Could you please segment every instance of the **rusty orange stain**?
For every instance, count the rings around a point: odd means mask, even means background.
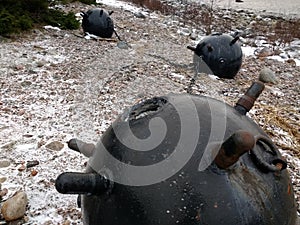
[[[200,221],[201,217],[200,213],[200,209],[198,210],[197,211],[197,215],[195,217],[196,220],[199,221]]]
[[[288,187],[287,192],[289,196],[291,193],[291,186],[292,185],[288,184]]]

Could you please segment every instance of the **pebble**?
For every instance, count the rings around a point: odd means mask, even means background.
[[[27,81],[23,81],[21,84],[22,87],[27,87],[33,84],[31,83],[33,82]]]
[[[295,60],[293,59],[290,59],[286,60],[286,62],[294,66],[295,68],[296,66],[297,65]]]
[[[260,57],[267,57],[273,55],[274,53],[270,48],[266,47],[265,47],[261,49],[256,51],[257,56]]]
[[[45,146],[47,148],[51,150],[58,151],[62,150],[64,146],[65,145],[58,141],[54,141],[50,143]]]
[[[129,47],[128,43],[127,43],[124,41],[120,41],[117,43],[117,47],[121,49],[128,49]]]
[[[134,15],[135,17],[145,19],[146,17],[146,15],[145,14],[141,12],[136,12],[138,13],[134,13]]]
[[[39,161],[35,160],[31,160],[33,161],[27,161],[26,168],[35,167],[33,166],[39,165]]]
[[[266,68],[263,68],[260,72],[259,76],[259,80],[265,83],[268,83],[277,84],[278,82],[274,72],[270,69],[265,67]]]
[[[8,189],[7,188],[3,188],[0,192],[0,198],[4,196],[8,193]],[[1,189],[1,185],[0,187]]]
[[[18,169],[18,171],[22,172],[23,171],[27,168],[26,167],[23,163]]]
[[[32,170],[31,172],[31,176],[36,176],[38,173],[38,171],[36,170]]]
[[[13,150],[15,148],[16,142],[14,141],[11,142],[7,144],[3,145],[2,146],[1,148],[6,150],[9,151]]]
[[[7,179],[7,177],[1,177],[0,180],[0,184],[5,182]]]
[[[16,220],[23,217],[26,211],[26,206],[28,202],[27,195],[25,192],[21,191],[22,192],[19,192],[15,195],[9,199],[4,202],[2,206],[1,211],[3,218],[7,221],[11,221]]]
[[[8,160],[1,160],[0,163],[0,168],[4,168],[10,166],[10,161]]]

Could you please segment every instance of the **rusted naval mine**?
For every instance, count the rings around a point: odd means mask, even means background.
[[[211,73],[221,78],[225,78],[230,79],[234,78],[238,72],[242,64],[242,50],[238,42],[239,36],[232,37],[232,36],[225,34],[218,33],[210,35],[204,38],[198,43],[196,47],[188,46],[188,48],[194,52],[194,65],[200,65],[199,68],[195,68],[200,72],[207,72],[205,67],[208,67]],[[201,64],[202,61],[205,65]]]
[[[84,224],[95,225],[209,225],[296,225],[296,206],[292,185],[287,169],[287,164],[274,144],[262,129],[246,115],[263,89],[265,85],[257,80],[237,102],[234,107],[218,100],[208,97],[184,94],[175,94],[149,99],[126,110],[106,131],[96,146],[73,139],[68,143],[70,148],[81,152],[90,158],[85,172],[65,172],[59,175],[56,181],[56,189],[62,194],[77,194],[82,211]]]
[[[114,12],[107,12],[106,10],[98,8],[94,8],[96,9],[91,9],[86,12],[81,12],[82,20],[82,27],[84,31],[84,32],[98,36],[104,38],[111,38],[114,32],[114,24],[112,18],[109,16]]]

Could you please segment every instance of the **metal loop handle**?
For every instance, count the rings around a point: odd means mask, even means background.
[[[251,155],[254,162],[258,167],[265,171],[270,172],[276,172],[281,171],[287,168],[287,162],[284,160],[282,158],[279,151],[277,149],[276,145],[268,138],[262,135],[257,135],[259,136],[255,136],[256,141],[256,145],[260,142],[262,146],[266,153],[269,149],[272,152],[267,152],[274,156],[275,159],[270,162],[268,162],[263,158],[259,152],[259,148],[255,147],[250,150]]]

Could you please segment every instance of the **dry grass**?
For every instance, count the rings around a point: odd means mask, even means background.
[[[265,132],[272,137],[272,138],[281,149],[293,151],[292,152],[300,158],[300,129],[299,122],[288,116],[291,115],[296,115],[297,118],[300,118],[299,112],[296,108],[289,106],[280,106],[278,107],[270,105],[261,104],[257,102],[257,107],[261,109],[259,113],[260,117],[264,118],[263,125],[262,127]],[[281,140],[286,140],[288,139],[287,143],[280,141]],[[284,112],[288,112],[289,115],[284,114]],[[257,117],[254,119],[259,120]],[[284,135],[286,132],[287,136]]]

